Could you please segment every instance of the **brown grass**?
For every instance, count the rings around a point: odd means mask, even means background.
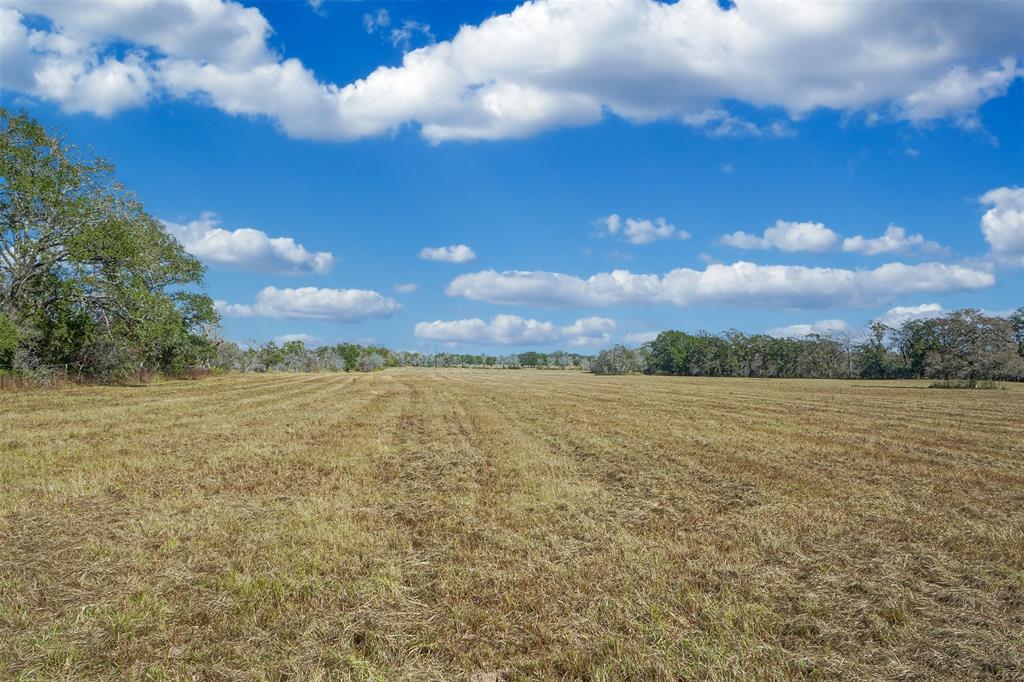
[[[0,678],[463,679],[474,671],[504,671],[503,679],[971,679],[1022,679],[1024,661],[1024,384],[997,391],[930,391],[921,383],[606,377],[554,372],[484,372],[400,369],[374,374],[218,376],[202,382],[159,382],[145,387],[84,387],[0,394]]]

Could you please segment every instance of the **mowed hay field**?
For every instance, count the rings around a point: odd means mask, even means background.
[[[136,387],[88,387],[0,394],[0,679],[464,679],[472,672],[501,670],[501,679],[1022,679],[1024,667],[1024,385],[989,391],[928,390],[925,383],[591,376],[572,372],[401,369],[372,374],[238,375]]]

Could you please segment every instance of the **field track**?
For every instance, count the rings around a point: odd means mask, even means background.
[[[1023,679],[1024,659],[1024,384],[993,391],[931,390],[917,382],[601,377],[571,372],[401,369],[372,374],[237,375],[136,387],[94,387],[0,393],[0,678],[463,679],[473,671],[505,671],[503,679]]]

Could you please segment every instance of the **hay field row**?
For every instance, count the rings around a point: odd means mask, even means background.
[[[0,679],[27,677],[81,679],[462,679],[474,671],[502,671],[504,679],[876,679],[883,678],[1020,679],[1024,672],[1024,385],[996,391],[935,391],[919,383],[591,376],[568,372],[399,369],[374,374],[232,375],[196,382],[0,393]]]

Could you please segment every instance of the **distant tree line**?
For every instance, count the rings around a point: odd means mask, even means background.
[[[300,340],[292,340],[279,344],[272,342],[244,347],[230,341],[220,340],[213,343],[214,350],[205,366],[211,369],[248,372],[299,371],[353,371],[366,372],[401,366],[424,367],[446,367],[516,369],[526,367],[540,369],[569,369],[590,370],[591,356],[561,351],[547,353],[529,352],[501,355],[450,353],[445,352],[432,354],[393,350],[380,346],[343,343],[310,347]]]
[[[602,374],[636,373],[697,376],[824,378],[906,378],[1024,380],[1024,307],[1006,317],[991,316],[974,309],[959,310],[939,317],[909,320],[894,328],[875,320],[864,337],[856,338],[848,334],[810,334],[803,338],[782,338],[761,334],[751,335],[734,330],[719,334],[664,331],[653,340],[635,349],[617,346],[600,352],[591,364],[591,371]]]
[[[800,339],[730,331],[719,334],[666,331],[637,349],[616,345],[593,356],[559,351],[544,353],[533,351],[503,355],[393,351],[384,347],[345,343],[310,348],[300,341],[254,345],[244,349],[229,341],[219,341],[209,367],[238,371],[370,371],[399,366],[430,367],[573,369],[603,374],[644,374],[778,378],[849,378],[892,379],[907,378],[1024,380],[1024,307],[1006,317],[992,316],[973,309],[960,310],[935,318],[909,320],[894,328],[874,321],[866,334],[856,337],[849,334],[810,334]]]

